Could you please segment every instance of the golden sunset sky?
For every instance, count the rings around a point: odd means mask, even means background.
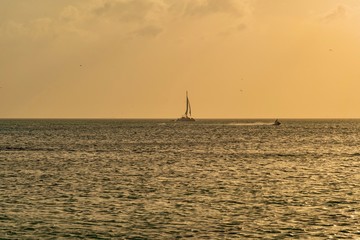
[[[0,118],[178,118],[185,112],[185,93],[188,89],[194,118],[360,118],[360,0],[0,0]]]

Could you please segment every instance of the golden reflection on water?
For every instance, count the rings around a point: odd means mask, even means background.
[[[2,120],[0,144],[1,152],[1,192],[0,235],[10,239],[25,238],[97,238],[152,239],[192,238],[196,239],[291,238],[327,239],[332,238],[356,238],[360,236],[359,146],[360,121],[287,120],[279,127],[262,124],[246,124],[242,121],[200,121],[190,124],[156,121],[74,121],[26,121]]]

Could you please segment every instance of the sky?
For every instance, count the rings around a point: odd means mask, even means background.
[[[360,0],[354,0],[55,0],[0,0],[0,118],[179,118],[185,111],[185,92],[188,91],[194,118],[360,118]]]

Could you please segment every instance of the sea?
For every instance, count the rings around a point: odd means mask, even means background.
[[[0,239],[241,239],[360,239],[360,120],[322,119],[280,119],[282,125],[274,127],[272,119],[254,119],[198,120],[194,122],[177,122],[167,119],[152,120],[110,119],[35,120],[3,119],[0,123]]]

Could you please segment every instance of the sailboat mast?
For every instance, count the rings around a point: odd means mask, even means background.
[[[189,99],[188,101],[189,112],[190,118],[191,116],[191,107]]]
[[[186,90],[186,109],[185,116],[187,117],[188,116],[189,106],[188,93]]]

